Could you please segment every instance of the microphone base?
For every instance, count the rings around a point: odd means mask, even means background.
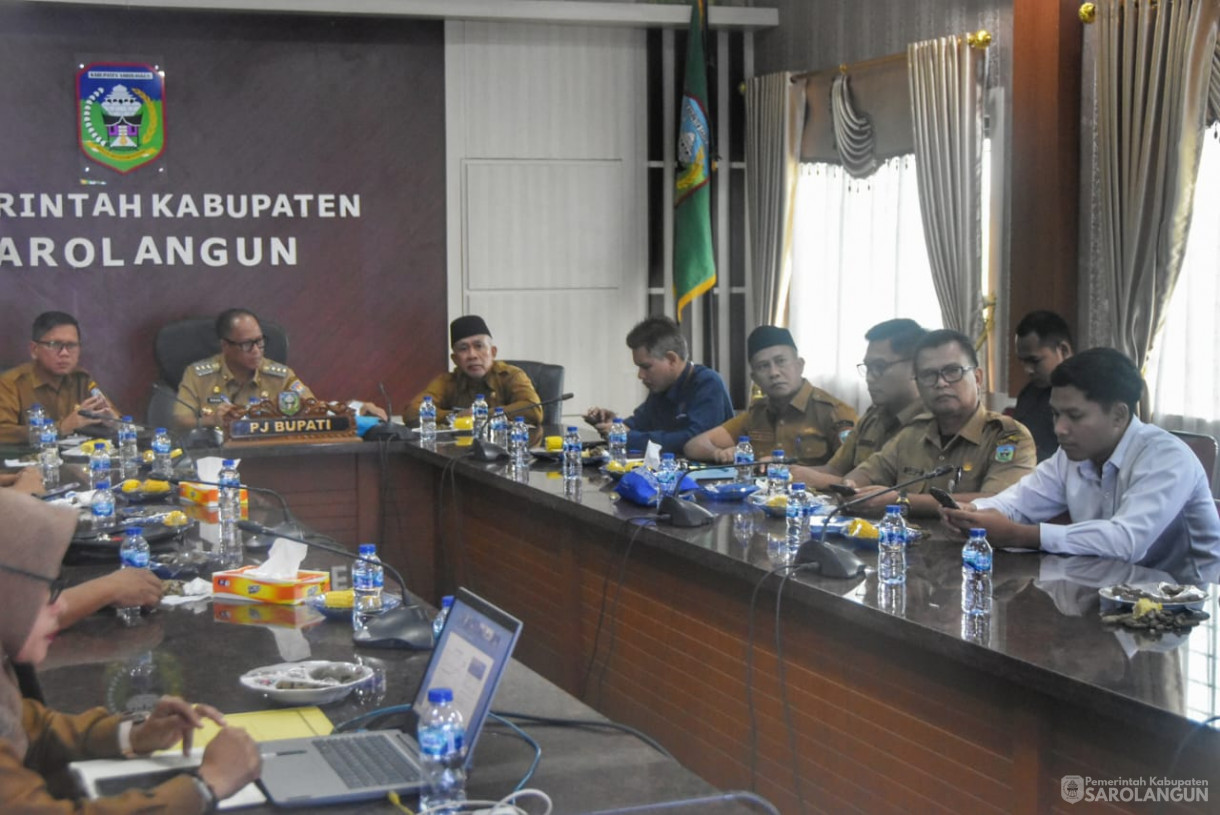
[[[491,462],[499,460],[507,460],[511,457],[508,451],[502,447],[493,443],[477,438],[472,442],[471,457],[476,460]]]
[[[661,499],[658,509],[658,515],[668,515],[672,525],[676,527],[697,527],[712,523],[715,518],[714,514],[698,504],[671,495],[667,495]]]
[[[188,433],[183,440],[183,447],[187,449],[199,449],[220,447],[223,443],[222,439],[219,439],[216,429],[212,428],[197,427]]]
[[[359,647],[415,650],[420,651],[431,650],[434,644],[432,624],[419,605],[404,605],[383,612],[371,618],[365,629],[353,633],[353,643]]]
[[[865,564],[850,551],[827,543],[822,540],[811,538],[802,544],[796,555],[795,561],[797,565],[815,564],[814,571],[826,577],[838,579],[850,579],[862,575],[866,568]]]
[[[363,436],[363,440],[372,442],[379,441],[407,441],[414,437],[414,429],[399,425],[383,422],[369,428]]]

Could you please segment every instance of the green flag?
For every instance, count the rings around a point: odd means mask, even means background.
[[[706,28],[706,0],[691,0],[691,18],[687,47],[683,95],[680,116],[675,183],[674,242],[673,272],[676,302],[676,314],[679,320],[686,305],[713,287],[716,282],[710,219],[711,134],[707,112],[707,82],[704,43]]]

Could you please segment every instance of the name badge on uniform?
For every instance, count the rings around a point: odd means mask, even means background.
[[[1001,444],[996,447],[995,458],[996,462],[1006,463],[1012,461],[1015,453],[1015,446],[1011,444]]]
[[[213,394],[208,396],[207,401],[210,404],[223,404],[228,401],[226,397],[222,394]]]

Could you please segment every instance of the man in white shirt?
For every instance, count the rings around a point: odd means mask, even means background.
[[[1220,519],[1201,463],[1184,443],[1161,428],[1141,422],[1134,414],[1145,384],[1134,364],[1118,350],[1096,347],[1063,361],[1051,374],[1051,402],[1060,449],[1019,482],[993,497],[979,499],[959,510],[945,510],[944,517],[958,529],[984,528],[995,547],[1039,549],[1046,552],[1108,557],[1168,572],[1181,582],[1220,581]],[[1043,523],[1067,510],[1072,521],[1065,525]]]

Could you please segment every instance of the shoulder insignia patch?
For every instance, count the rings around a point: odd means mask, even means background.
[[[221,366],[219,360],[206,360],[192,365],[192,369],[198,376],[207,376],[218,372]]]
[[[288,390],[297,393],[298,395],[303,393],[305,389],[305,385],[301,380],[297,379],[292,384],[288,386]]]
[[[996,446],[995,457],[995,461],[1003,463],[1012,462],[1016,447],[1012,444],[1000,444]]]
[[[281,363],[264,360],[260,370],[266,374],[282,378],[289,376],[289,368]]]

